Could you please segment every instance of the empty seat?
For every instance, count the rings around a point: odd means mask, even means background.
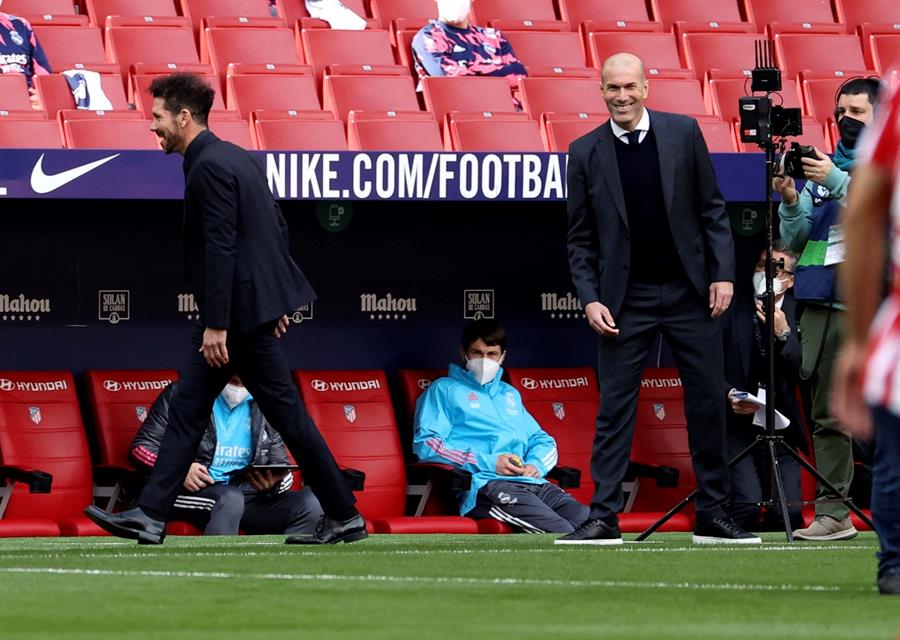
[[[69,85],[62,73],[36,77],[35,87],[44,112],[48,118],[55,119],[59,110],[76,109],[76,103]],[[121,77],[117,74],[101,74],[100,79],[102,90],[112,104],[113,110],[128,111],[128,101],[125,94]]]
[[[900,34],[890,35],[882,34],[880,35],[872,35],[870,38],[872,60],[876,71],[880,74],[887,74],[890,69],[900,66]]]
[[[816,23],[823,23],[836,22],[831,0],[746,0],[753,18],[759,29],[763,31],[766,25],[773,22]],[[850,0],[856,2],[861,0]]]
[[[94,27],[82,27],[78,28],[60,27],[49,25],[34,25],[35,34],[44,50],[52,69],[57,72],[63,71],[74,68],[96,69],[98,65],[106,66],[109,62],[104,49],[101,31]]]
[[[232,112],[225,112],[211,113],[208,122],[208,129],[221,139],[232,143],[247,150],[252,150],[256,148],[251,135],[249,121],[241,119],[231,113]]]
[[[657,19],[664,23],[668,29],[675,21],[696,22],[706,22],[710,21],[723,22],[740,22],[746,19],[741,13],[738,0],[654,0],[659,11]]]
[[[505,34],[509,41],[517,57],[526,67],[529,75],[547,75],[546,69],[555,67],[562,68],[584,68],[586,64],[581,38],[578,34],[569,32],[520,32],[512,31]]]
[[[108,112],[102,116],[95,112],[82,112],[63,111],[59,114],[66,148],[132,149],[160,150],[157,136],[149,130],[150,122],[144,119],[136,112]],[[132,119],[131,114],[139,119]]]
[[[609,119],[608,113],[586,114],[558,114],[550,113],[543,116],[543,133],[546,151],[551,152],[567,153],[570,143],[587,134],[603,124]]]
[[[253,110],[289,110],[316,110],[321,108],[314,78],[310,75],[292,74],[277,75],[261,74],[240,74],[227,77],[227,104],[229,109],[237,111],[244,119],[248,118]]]
[[[320,430],[339,465],[365,472],[365,489],[356,493],[358,509],[376,531],[387,533],[478,533],[478,525],[474,520],[457,516],[405,517],[407,475],[387,380],[382,371],[295,371],[294,376],[310,415]]]
[[[174,0],[85,0],[87,12],[92,24],[100,28],[105,26],[107,16],[113,15],[118,16],[163,16],[174,17],[178,16]]]
[[[649,82],[649,92],[644,104],[650,109],[692,115],[707,115],[707,110],[703,98],[699,81],[695,79],[677,79],[655,78]]]
[[[338,120],[306,120],[301,117],[285,118],[279,119],[256,119],[253,124],[257,147],[262,150],[325,151],[347,151],[347,141],[343,123]]]
[[[450,147],[455,151],[492,152],[542,152],[544,149],[539,125],[536,121],[529,119],[522,114],[499,114],[486,117],[476,114],[451,114],[449,118]],[[448,140],[444,140],[446,148]]]
[[[92,472],[90,455],[82,421],[74,380],[68,371],[25,372],[19,371],[1,371],[0,376],[0,455],[4,466],[22,469],[37,469],[53,477],[46,493],[31,493],[27,484],[6,482],[8,502],[4,501],[6,508],[0,520],[0,537],[78,535],[107,535],[82,515],[82,509],[92,501]]]
[[[440,129],[432,114],[421,112],[402,113],[380,114],[365,112],[362,117],[355,117],[356,113],[351,110],[348,127],[348,140],[350,150],[372,151],[443,151]]]
[[[631,53],[641,58],[646,69],[679,69],[683,68],[674,35],[670,33],[619,33],[589,33],[590,54],[596,68],[601,68],[604,60],[611,55],[621,52]]]
[[[821,123],[827,123],[829,119],[834,118],[838,90],[845,82],[858,74],[850,74],[841,77],[837,77],[827,74],[804,74],[801,86],[806,113]]]
[[[430,3],[419,0],[370,0],[373,17],[379,21],[382,28],[389,29],[394,25],[398,28],[418,28],[426,24],[428,20],[437,18],[437,8]]]
[[[78,3],[71,0],[7,0],[3,4],[3,12],[10,15],[23,16],[51,14],[49,15],[71,15],[76,14],[75,5]]]
[[[730,78],[726,79],[714,78],[709,81],[709,101],[714,113],[729,124],[740,116],[739,99],[747,95],[749,91],[749,84],[746,78]],[[788,107],[802,107],[796,80],[782,80],[782,89],[779,93],[781,97],[780,103],[778,97],[773,97],[773,102]]]
[[[28,86],[24,75],[16,73],[14,74],[0,74],[0,110],[6,111],[13,110],[32,111],[32,106]]]
[[[607,109],[599,84],[596,80],[575,78],[523,78],[520,83],[521,94],[524,108],[533,118],[540,118],[542,114],[551,112],[564,113],[605,113]]]
[[[647,5],[644,0],[558,0],[562,19],[568,22],[572,31],[577,31],[582,23],[591,21],[599,22],[634,21],[643,22],[653,20],[653,16],[648,13]]]
[[[340,119],[346,121],[350,110],[367,111],[419,111],[419,105],[411,77],[339,76],[328,76],[324,81],[323,104],[324,109],[329,110]]]
[[[699,125],[708,149],[712,153],[734,153],[738,151],[735,141],[733,128],[729,123],[700,120]]]
[[[468,76],[470,77],[425,77],[422,82],[426,108],[433,113],[438,123],[443,123],[447,113],[454,111],[461,112],[470,112],[515,113],[515,105],[506,78]]]
[[[477,24],[484,26],[489,25],[500,28],[527,28],[532,26],[536,23],[549,23],[541,24],[542,28],[553,28],[549,26],[558,21],[552,0],[479,0],[472,4],[472,12],[475,16]]]
[[[109,18],[106,30],[106,43],[108,60],[119,64],[124,78],[129,74],[131,65],[139,63],[161,64],[172,63],[198,64],[200,60],[194,38],[188,22],[182,18],[162,18],[152,23],[141,24],[141,21],[124,18]]]
[[[232,28],[208,29],[206,33],[209,49],[209,59],[202,62],[210,62],[215,70],[220,76],[225,75],[229,63],[270,64],[299,64],[303,62],[295,46],[293,32],[289,29],[251,28]]]
[[[755,67],[755,46],[760,37],[750,34],[718,33],[686,33],[681,36],[686,65],[695,71],[697,77],[702,80],[708,70],[718,70],[728,72],[748,72]]]
[[[197,35],[201,27],[201,19],[209,17],[221,17],[272,18],[268,0],[179,0],[182,10],[182,14],[190,20]]]
[[[845,0],[842,5],[845,22],[851,30],[864,23],[881,24],[900,23],[900,4],[894,0]]]
[[[817,71],[828,71],[861,69],[866,67],[858,37],[849,35],[813,34],[780,34],[775,36],[775,46],[778,63],[786,77],[796,77],[800,72],[808,70]]]
[[[211,71],[211,66],[202,64],[190,65],[175,64],[169,65],[149,65],[140,63],[136,66],[136,73],[131,74],[129,78],[129,85],[130,99],[145,118],[150,118],[151,114],[153,99],[149,92],[149,87],[155,78],[177,72],[188,72],[197,75],[216,91],[211,110],[213,112],[226,110],[224,94],[221,90],[221,83],[219,77]]]
[[[12,117],[4,117],[0,112],[0,148],[8,149],[15,148],[62,148],[58,125],[55,121],[45,120],[41,114],[35,113],[41,120],[19,119]]]
[[[775,35],[795,33],[804,34],[840,34],[844,35],[848,33],[846,25],[835,23],[815,23],[803,22],[799,23],[785,22],[775,22],[767,24],[765,32],[769,39],[773,39]]]
[[[358,66],[367,65],[376,66],[381,65],[396,66],[388,31],[378,30],[353,31],[322,29],[304,29],[301,34],[302,45],[306,59],[314,68],[317,78],[321,79],[327,67],[335,65],[347,65]]]

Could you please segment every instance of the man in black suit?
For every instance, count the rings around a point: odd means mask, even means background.
[[[591,502],[591,518],[575,531],[555,541],[560,544],[621,544],[617,515],[623,505],[621,484],[626,472],[634,428],[637,397],[647,354],[658,333],[662,332],[676,357],[685,391],[685,413],[697,482],[695,543],[760,543],[760,539],[741,530],[722,510],[730,492],[725,438],[725,406],[722,400],[723,356],[718,317],[727,309],[733,293],[734,251],[730,228],[706,146],[697,122],[690,117],[646,110],[643,105],[649,89],[640,58],[622,52],[607,59],[602,66],[601,87],[612,119],[570,145],[568,173],[568,252],[573,281],[591,327],[600,335],[598,377],[601,400],[592,457],[592,475],[597,488]]]
[[[278,341],[288,328],[287,314],[314,299],[314,291],[289,254],[287,225],[267,185],[263,169],[244,149],[220,140],[206,128],[215,91],[193,74],[175,74],[157,79],[149,87],[153,100],[151,130],[159,136],[164,151],[184,155],[185,189],[183,235],[185,267],[201,316],[192,334],[192,352],[183,370],[180,391],[170,411],[170,421],[153,470],[135,508],[115,515],[90,506],[85,514],[112,534],[154,544],[164,542],[165,522],[203,436],[214,400],[231,377],[237,372],[265,415],[278,430],[303,470],[304,479],[318,497],[325,513],[313,537],[289,536],[288,543],[323,543],[350,542],[367,537],[365,523],[354,507],[354,498],[322,436],[304,408]]]

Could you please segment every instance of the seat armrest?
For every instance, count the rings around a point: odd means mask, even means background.
[[[548,472],[546,477],[551,480],[555,481],[558,486],[563,489],[574,488],[580,488],[581,472],[578,468],[563,466],[556,466]]]
[[[628,462],[627,478],[641,477],[650,478],[655,480],[658,487],[663,488],[674,488],[678,486],[679,476],[679,471],[672,467],[661,465],[656,465],[633,461]]]
[[[0,465],[0,481],[9,481],[20,482],[29,485],[29,491],[32,493],[50,493],[52,484],[52,475],[40,470],[16,466]]]
[[[362,471],[350,468],[341,468],[340,470],[351,491],[357,492],[364,490],[365,480],[365,473]]]
[[[95,483],[102,486],[141,479],[145,476],[134,468],[124,466],[108,464],[102,464],[93,466],[93,474]]]
[[[432,481],[441,488],[457,493],[471,489],[472,474],[468,472],[449,465],[434,463],[412,463],[407,465],[407,473],[408,483],[412,485],[420,485]]]

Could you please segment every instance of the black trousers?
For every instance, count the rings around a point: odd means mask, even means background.
[[[192,336],[190,353],[182,371],[181,386],[169,413],[170,420],[160,447],[157,460],[137,504],[151,515],[167,518],[207,427],[214,400],[233,374],[237,373],[270,423],[281,435],[303,472],[304,483],[311,488],[319,500],[325,513],[333,518],[346,519],[355,514],[355,499],[343,477],[324,439],[305,409],[274,331],[274,320],[243,334],[229,331],[227,343],[230,363],[219,369],[210,367],[198,350],[202,344],[203,326],[195,326]]]
[[[705,520],[724,516],[722,506],[727,502],[730,490],[726,453],[723,348],[719,321],[711,319],[707,299],[701,296],[686,279],[663,284],[629,283],[623,306],[615,320],[621,334],[613,337],[600,336],[598,379],[601,402],[592,454],[591,469],[596,488],[591,504],[591,517],[605,519],[613,518],[623,507],[622,482],[625,477],[633,438],[638,394],[648,352],[660,331],[669,344],[678,365],[684,389],[684,405],[693,464],[699,491],[695,503],[698,519]]]

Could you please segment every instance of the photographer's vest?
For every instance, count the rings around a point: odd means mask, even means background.
[[[839,221],[840,203],[832,198],[829,190],[821,184],[813,183],[810,189],[814,209],[811,233],[796,267],[794,294],[797,300],[826,303],[839,301],[836,291],[837,265],[843,261],[843,232]]]

